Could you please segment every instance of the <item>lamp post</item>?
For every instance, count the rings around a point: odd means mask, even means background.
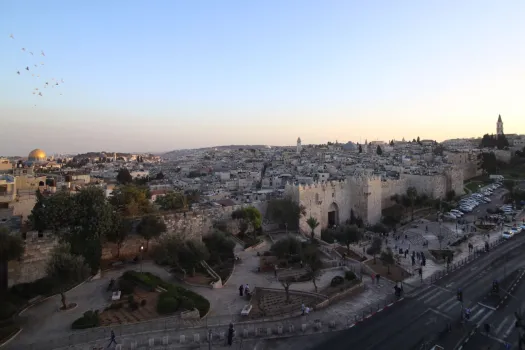
[[[140,271],[142,274],[143,270],[143,264],[142,266],[143,256],[144,246],[141,245],[140,250],[141,255],[140,258]]]

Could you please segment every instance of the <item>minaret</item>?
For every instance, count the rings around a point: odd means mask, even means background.
[[[117,158],[116,153],[115,151],[113,157],[113,162],[116,162]]]
[[[301,139],[300,136],[297,140],[297,154],[300,154],[302,150],[302,146]]]
[[[503,129],[503,124],[502,120],[501,115],[499,115],[497,123],[497,135],[502,135],[504,134]]]

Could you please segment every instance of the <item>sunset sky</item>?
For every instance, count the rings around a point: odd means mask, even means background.
[[[525,1],[452,0],[372,1],[328,0],[201,1],[197,0],[145,1],[46,1],[4,0],[0,4],[0,155],[26,155],[32,148],[43,148],[48,154],[93,151],[161,152],[176,149],[231,144],[292,145],[300,135],[304,144],[353,141],[428,138],[440,140],[494,133],[498,114],[502,115],[506,133],[525,133]]]

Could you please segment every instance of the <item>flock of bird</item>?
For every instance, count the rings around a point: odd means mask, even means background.
[[[32,64],[28,65],[24,68],[17,70],[16,73],[21,76],[24,75],[29,76],[29,75],[33,78],[41,80],[40,71],[45,64],[33,58],[32,60],[31,58]],[[49,78],[51,79],[42,79],[43,83],[37,87],[32,90],[32,94],[38,96],[44,96],[43,89],[52,88],[58,88],[64,83],[64,79]],[[25,54],[35,57],[34,51],[30,51],[23,46],[20,50]],[[39,54],[42,57],[46,57],[45,53],[42,49]],[[10,39],[15,40],[14,34],[10,34]],[[41,57],[40,61],[45,60]],[[49,90],[50,93],[53,90]],[[37,58],[39,55],[36,55]],[[62,93],[59,94],[62,95]]]

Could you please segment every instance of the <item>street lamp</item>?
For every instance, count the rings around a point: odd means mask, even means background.
[[[144,246],[141,245],[140,250],[141,255],[140,258],[140,271],[142,274],[143,270],[143,264],[142,266],[143,256]]]

